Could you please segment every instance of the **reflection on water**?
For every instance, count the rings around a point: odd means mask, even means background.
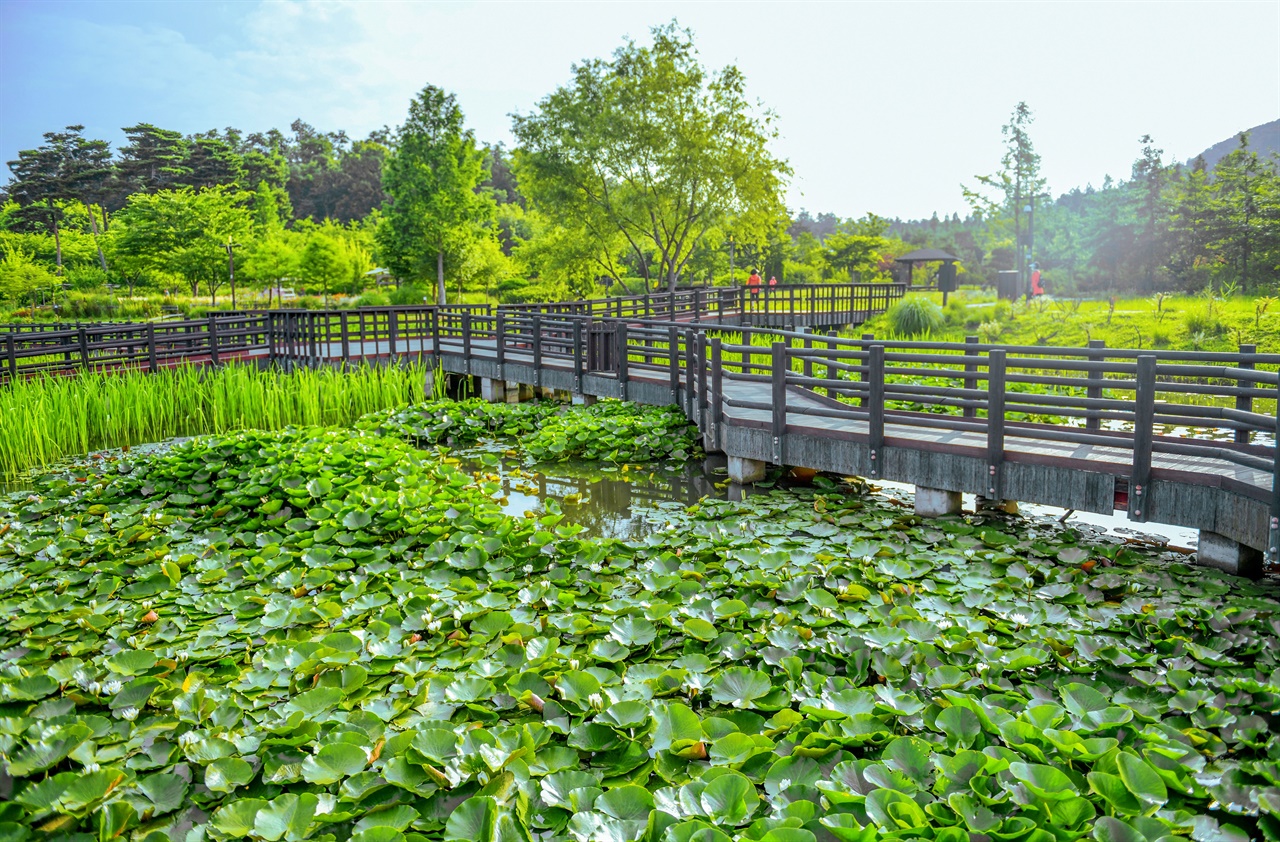
[[[657,530],[644,515],[657,504],[673,502],[690,507],[707,495],[724,495],[715,485],[724,483],[723,459],[649,465],[619,465],[579,462],[544,463],[528,467],[517,457],[505,456],[505,445],[489,443],[476,448],[454,451],[452,456],[463,470],[488,476],[500,483],[504,496],[503,510],[509,514],[522,517],[526,512],[545,513],[547,500],[556,500],[565,515],[565,522],[582,525],[588,537],[623,538],[641,538]]]

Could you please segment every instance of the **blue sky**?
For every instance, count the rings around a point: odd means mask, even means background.
[[[248,131],[287,127],[298,116],[324,130],[344,128],[355,137],[402,120],[410,97],[429,82],[455,92],[478,138],[510,143],[510,113],[530,111],[540,97],[567,80],[573,61],[608,54],[628,36],[644,39],[650,26],[674,19],[693,30],[704,61],[712,66],[737,63],[747,75],[750,94],[778,113],[783,134],[776,149],[796,170],[787,198],[792,209],[909,217],[965,210],[958,185],[997,168],[1001,126],[1016,102],[1024,98],[1037,113],[1033,136],[1052,190],[1126,176],[1143,133],[1151,133],[1170,158],[1186,158],[1241,129],[1280,118],[1280,2],[876,2],[520,3],[269,0],[126,1],[0,0],[0,161],[41,142],[40,134],[75,122],[117,145],[121,127],[144,121],[187,132],[232,125]]]

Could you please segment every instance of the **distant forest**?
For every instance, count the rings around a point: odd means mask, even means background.
[[[151,124],[132,125],[118,150],[72,126],[45,134],[42,143],[9,162],[11,178],[0,197],[0,300],[38,305],[64,290],[184,291],[214,300],[234,278],[251,290],[292,285],[317,295],[361,295],[379,277],[385,284],[367,302],[441,300],[477,295],[513,300],[568,298],[691,285],[741,283],[752,269],[786,284],[899,278],[894,259],[920,246],[943,249],[961,257],[965,282],[991,282],[999,270],[1037,266],[1051,292],[1093,294],[1203,289],[1207,284],[1242,291],[1273,289],[1280,279],[1280,181],[1275,154],[1257,150],[1246,131],[1212,162],[1170,163],[1150,137],[1141,138],[1130,178],[1049,196],[1031,136],[1032,112],[1020,102],[1003,130],[1006,154],[964,189],[970,214],[910,221],[789,212],[781,200],[791,169],[767,151],[777,130],[771,115],[746,100],[737,68],[709,71],[697,61],[690,34],[673,26],[656,28],[654,46],[623,45],[611,61],[597,60],[514,122],[514,149],[475,139],[453,95],[428,85],[411,103],[404,124],[357,139],[296,120],[288,131],[248,132],[233,128],[188,135]],[[674,132],[660,115],[674,107],[688,116]]]

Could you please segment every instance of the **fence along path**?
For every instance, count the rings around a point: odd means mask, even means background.
[[[450,372],[484,378],[491,394],[510,382],[657,404],[678,403],[701,429],[708,449],[728,453],[734,475],[745,480],[766,463],[794,465],[913,483],[945,511],[958,504],[958,492],[1107,513],[1119,507],[1134,521],[1159,521],[1202,530],[1202,558],[1242,572],[1259,568],[1262,552],[1280,562],[1280,489],[1277,485],[1277,356],[1243,346],[1238,354],[1051,347],[843,339],[791,328],[856,324],[903,294],[891,285],[831,285],[818,288],[766,288],[756,297],[742,290],[700,290],[544,305],[380,308],[346,312],[268,311],[165,324],[87,326],[24,338],[2,333],[8,377],[91,368],[113,369],[253,359],[289,366],[416,358],[437,362]]]
[[[633,319],[712,320],[723,323],[784,327],[855,325],[884,310],[903,295],[905,287],[899,284],[825,284],[817,285],[765,287],[753,293],[741,288],[702,288],[665,293],[648,293],[574,302],[520,305],[406,306],[334,311],[276,310],[212,313],[204,318],[159,322],[35,326],[23,324],[0,325],[0,383],[23,376],[91,370],[141,369],[152,371],[184,364],[217,364],[233,360],[264,360],[289,365],[400,356],[425,351],[439,334],[439,319],[456,321],[463,314],[492,317],[498,313],[596,316]]]

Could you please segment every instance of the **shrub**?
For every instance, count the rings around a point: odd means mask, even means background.
[[[917,296],[905,297],[895,304],[886,314],[892,330],[898,335],[913,336],[941,331],[945,327],[946,318],[941,308],[931,300]]]
[[[783,274],[781,281],[787,284],[812,284],[821,282],[821,272],[811,265],[787,260],[783,265]]]
[[[1183,324],[1187,331],[1188,335],[1203,334],[1207,336],[1218,336],[1225,332],[1225,327],[1221,322],[1204,311],[1193,310],[1186,313],[1183,318]]]
[[[371,291],[363,294],[355,301],[355,307],[383,307],[388,306],[392,303],[389,296],[385,292],[377,291]]]
[[[413,284],[406,284],[397,289],[393,290],[386,296],[390,304],[400,306],[428,304],[428,290],[421,286]]]

